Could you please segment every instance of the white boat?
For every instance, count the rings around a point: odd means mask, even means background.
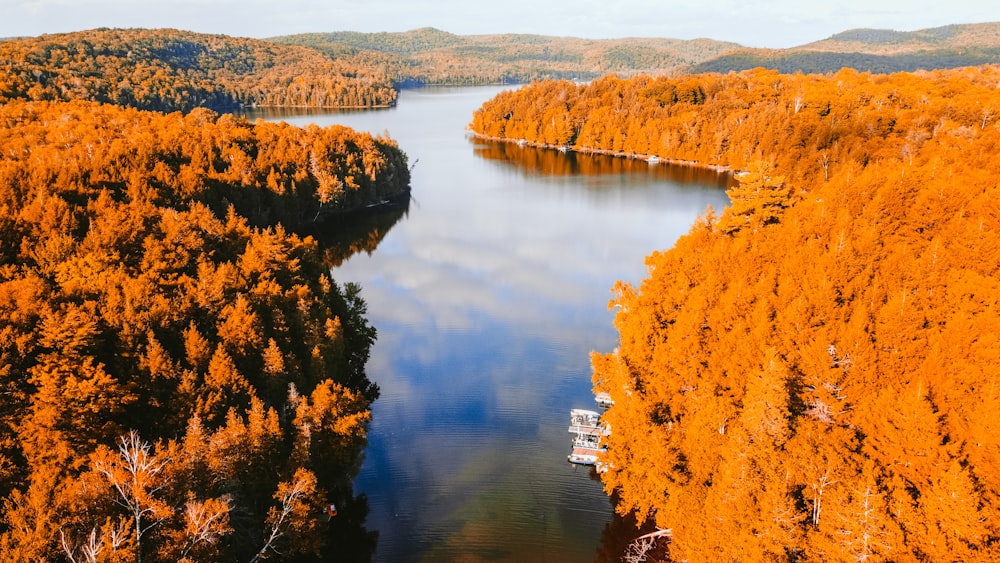
[[[571,409],[570,416],[571,425],[576,426],[597,426],[600,421],[600,413],[592,410],[582,409]]]
[[[595,401],[598,406],[603,408],[607,408],[613,405],[615,403],[611,398],[610,394],[602,391],[595,394]]]
[[[596,434],[580,433],[573,440],[572,444],[574,448],[580,447],[581,448],[587,448],[596,449],[600,447],[600,436]]]
[[[571,453],[567,458],[569,462],[582,465],[595,465],[598,461],[600,454],[606,452],[606,448],[596,448],[574,447]]]
[[[571,409],[570,414],[570,421],[569,432],[578,434],[583,433],[590,433],[597,434],[601,432],[600,421],[600,414],[595,411],[583,409]]]

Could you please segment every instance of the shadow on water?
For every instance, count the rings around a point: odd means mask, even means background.
[[[322,556],[322,561],[330,563],[363,563],[371,561],[374,556],[378,540],[378,531],[369,530],[364,526],[370,510],[366,494],[363,493],[338,506],[337,515],[329,519],[327,523],[328,529],[327,541]]]
[[[325,264],[331,268],[336,268],[353,255],[363,252],[369,254],[373,253],[389,231],[409,213],[410,198],[408,193],[405,198],[368,209],[329,218],[301,233],[313,236],[317,240]],[[379,532],[375,530],[368,530],[365,525],[370,509],[367,496],[363,493],[355,496],[350,482],[345,482],[335,496],[341,499],[336,502],[338,514],[327,521],[328,532],[326,545],[321,556],[321,561],[333,563],[355,563],[372,561],[377,547]],[[356,476],[360,468],[363,453],[359,451],[349,475]]]
[[[375,207],[329,218],[299,233],[313,236],[319,244],[325,264],[332,268],[338,267],[350,257],[361,252],[371,255],[387,234],[397,223],[408,215],[410,202],[409,193],[405,198]]]
[[[640,527],[634,514],[631,513],[627,516],[621,516],[617,514],[608,522],[601,534],[601,541],[594,558],[594,563],[618,563],[624,560],[624,556],[628,553],[630,544],[638,537],[656,530],[652,522],[645,522]],[[646,554],[646,561],[670,561],[669,554],[669,541],[660,538]]]
[[[327,538],[318,558],[310,556],[292,560],[297,561],[322,561],[328,563],[366,563],[373,560],[380,532],[366,528],[370,507],[367,495],[363,493],[355,495],[352,482],[359,472],[367,445],[366,441],[331,458],[325,467],[316,469],[316,473],[329,489],[330,498],[336,507],[335,516],[319,515],[320,525],[326,527]],[[369,254],[373,253],[389,231],[409,213],[410,196],[403,197],[371,208],[329,217],[318,223],[295,230],[301,236],[311,236],[316,239],[325,264],[329,268],[336,268],[353,255],[363,252]]]
[[[668,163],[650,163],[644,160],[601,154],[590,154],[522,146],[512,143],[474,139],[476,156],[485,160],[504,164],[529,176],[575,177],[628,175],[632,177],[641,177],[646,183],[666,182],[682,185],[725,189],[734,184],[733,173],[708,168]]]
[[[650,519],[640,524],[633,511],[624,517],[616,512],[616,508],[619,498],[617,494],[612,494],[608,498],[611,517],[602,530],[600,540],[593,558],[593,563],[621,563],[629,552],[630,545],[637,537],[656,531],[655,523]],[[669,540],[659,539],[653,543],[653,547],[647,551],[645,559],[636,559],[642,561],[658,561],[667,562],[671,561],[669,554]],[[600,475],[593,467],[587,468],[580,466],[579,469],[589,471],[589,479],[600,483],[601,479]]]
[[[275,108],[267,107],[265,108],[245,108],[235,114],[252,121],[259,119],[270,121],[283,121],[293,118],[325,117],[332,115],[340,115],[367,114],[384,111],[389,108],[307,108],[287,107]]]

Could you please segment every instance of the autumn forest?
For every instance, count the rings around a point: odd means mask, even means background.
[[[199,107],[230,110],[242,107],[386,107],[395,103],[397,93],[380,62],[363,58],[330,58],[310,48],[280,45],[266,41],[172,30],[99,29],[82,32],[0,41],[0,101],[19,99],[42,100],[88,100],[158,111],[187,111]]]
[[[731,207],[709,211],[672,250],[652,252],[647,259],[649,275],[638,287],[619,283],[610,305],[617,310],[618,349],[592,355],[594,389],[609,392],[615,403],[604,417],[612,429],[603,480],[607,492],[618,495],[618,509],[671,531],[670,559],[680,561],[989,561],[1000,559],[1000,416],[997,279],[1000,260],[996,150],[1000,141],[1000,69],[988,67],[877,76],[845,69],[832,75],[784,75],[768,71],[661,78],[603,78],[586,85],[551,80],[497,96],[476,113],[470,127],[479,135],[532,144],[645,159],[651,157],[734,170],[740,182],[729,191]]]
[[[348,508],[353,501],[350,481],[363,450],[370,403],[379,395],[364,369],[376,331],[367,321],[359,286],[338,284],[330,275],[331,257],[305,232],[371,204],[409,196],[409,170],[406,157],[392,140],[340,127],[293,127],[283,123],[255,122],[187,104],[197,94],[239,100],[240,87],[196,67],[185,73],[189,81],[153,68],[146,70],[130,56],[142,48],[180,48],[178,35],[147,37],[151,43],[129,42],[122,32],[97,31],[53,48],[53,39],[1,42],[5,103],[0,106],[0,326],[0,558],[6,561],[255,561],[281,554],[286,561],[329,553],[331,530],[318,515],[327,501]],[[108,33],[116,36],[98,50],[88,41]],[[87,78],[71,78],[84,64],[92,65]],[[140,108],[187,109],[167,115]],[[147,71],[152,80],[136,82]]]
[[[338,560],[337,533],[374,546],[360,506],[333,529],[322,510],[332,502],[348,515],[377,387],[365,371],[375,336],[359,286],[333,279],[342,255],[311,234],[317,225],[343,222],[368,207],[409,199],[411,163],[394,139],[341,127],[295,126],[239,117],[242,107],[385,107],[395,104],[399,61],[343,47],[328,50],[183,31],[103,30],[0,41],[0,560],[26,562]],[[733,172],[727,209],[708,209],[673,249],[648,249],[646,280],[612,288],[619,347],[591,355],[594,388],[613,397],[601,479],[618,512],[670,534],[663,556],[673,561],[1000,561],[1000,185],[1000,67],[986,66],[878,75],[847,69],[821,75],[764,71],[596,78],[586,84],[548,79],[501,93],[473,114],[468,128],[479,137],[510,143]],[[378,238],[343,245],[372,251]]]

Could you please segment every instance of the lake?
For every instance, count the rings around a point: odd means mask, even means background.
[[[369,512],[362,525],[376,537],[374,562],[463,561],[615,561],[637,532],[632,521],[618,517],[598,478],[589,468],[568,463],[571,436],[567,431],[570,408],[596,409],[591,388],[590,352],[610,352],[616,344],[610,288],[619,279],[638,284],[645,275],[644,256],[670,247],[710,205],[719,211],[729,203],[723,189],[729,177],[715,172],[601,156],[586,156],[471,140],[465,129],[474,110],[503,87],[404,89],[395,108],[378,111],[267,115],[296,125],[337,123],[393,137],[407,154],[412,168],[413,199],[407,209],[363,221],[373,233],[353,236],[355,253],[332,271],[337,282],[359,282],[378,336],[368,367],[369,378],[381,387],[381,397],[373,404],[368,446],[353,492],[367,498]]]

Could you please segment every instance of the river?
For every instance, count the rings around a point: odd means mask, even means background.
[[[619,279],[638,284],[645,275],[644,257],[653,250],[669,248],[710,205],[720,211],[729,202],[722,188],[728,178],[713,172],[600,156],[593,157],[474,141],[464,131],[473,111],[503,88],[497,87],[403,90],[396,107],[387,110],[271,116],[297,125],[338,123],[394,138],[408,155],[412,171],[413,198],[408,209],[382,221],[366,245],[332,272],[338,282],[359,282],[378,336],[368,367],[368,376],[380,386],[381,396],[373,405],[368,447],[354,487],[370,510],[363,524],[375,541],[374,562],[470,561],[551,562],[616,561],[635,532],[632,522],[615,516],[612,503],[591,469],[567,463],[571,436],[567,431],[570,408],[596,409],[591,391],[589,353],[611,351],[616,344],[610,288]]]

